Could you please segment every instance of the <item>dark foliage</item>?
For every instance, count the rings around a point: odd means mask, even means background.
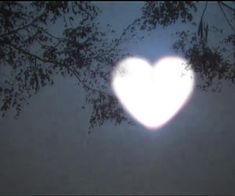
[[[173,46],[176,52],[182,53],[190,63],[193,69],[199,76],[202,79],[203,83],[198,86],[204,90],[220,91],[222,82],[220,81],[226,80],[235,83],[235,65],[234,61],[235,55],[235,30],[233,26],[235,17],[234,2],[232,7],[226,3],[222,2],[202,2],[180,1],[154,2],[146,2],[142,10],[141,22],[139,26],[141,30],[151,31],[161,26],[166,27],[177,22],[180,22],[190,24],[194,27],[195,31],[183,30],[179,32],[175,32],[178,38]],[[224,22],[231,28],[231,33],[225,32],[218,26],[208,23],[206,19],[206,13],[210,14],[210,7],[212,4],[217,5],[224,17]],[[199,23],[196,22],[194,16],[199,6],[204,6],[199,22]],[[210,42],[215,42],[219,42],[215,45]],[[213,37],[211,40],[209,36]],[[216,38],[218,40],[212,40]]]
[[[209,3],[205,2],[205,6],[199,24],[195,23],[194,18],[194,14],[197,10],[197,5],[201,2],[181,1],[177,2],[173,1],[155,2],[149,1],[144,4],[141,17],[137,19],[124,30],[120,38],[108,42],[106,38],[107,33],[112,33],[111,29],[107,32],[102,32],[99,27],[96,18],[100,12],[96,6],[89,2],[46,1],[20,2],[2,1],[0,4],[0,110],[3,117],[11,108],[16,110],[16,116],[18,116],[23,106],[33,94],[38,93],[43,86],[54,84],[54,76],[59,74],[74,77],[78,80],[80,86],[86,90],[86,101],[94,107],[90,119],[90,127],[99,126],[103,124],[106,120],[111,120],[118,124],[127,119],[116,98],[110,91],[110,72],[117,61],[129,54],[119,49],[119,46],[125,41],[138,34],[139,30],[146,31],[150,31],[160,27],[166,27],[177,22],[189,23],[197,27],[194,33],[184,30],[177,33],[179,39],[175,43],[173,47],[177,51],[183,53],[190,62],[195,70],[205,82],[202,86],[203,90],[211,86],[216,82],[225,79],[235,83],[235,69],[234,64],[235,52],[234,47],[235,39],[233,23],[235,16],[235,9],[222,1],[217,3],[223,13],[225,20],[231,28],[233,33],[226,35],[219,45],[213,47],[208,44],[211,33],[219,32],[223,30],[206,23],[205,14],[209,7]],[[227,12],[232,13],[232,18],[228,16]],[[53,28],[58,28],[54,32]],[[218,89],[218,85],[213,89]]]

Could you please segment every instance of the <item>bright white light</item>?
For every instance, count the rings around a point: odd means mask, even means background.
[[[128,112],[139,122],[147,128],[154,129],[161,127],[176,115],[176,114],[183,106],[188,99],[193,89],[194,83],[194,74],[184,59],[177,57],[167,57],[159,60],[154,66],[150,66],[146,60],[132,57],[133,58],[128,58],[120,62],[114,70],[112,78],[112,86],[114,91],[127,112]]]

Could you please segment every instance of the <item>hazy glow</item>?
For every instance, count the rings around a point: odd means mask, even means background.
[[[175,115],[183,106],[188,99],[192,91],[194,84],[194,78],[193,71],[187,67],[187,63],[184,59],[177,57],[167,57],[159,60],[154,66],[150,66],[146,60],[132,57],[121,61],[113,71],[112,86],[114,91],[127,112],[128,112],[139,122],[147,128],[152,129],[158,128],[162,126],[175,116]]]

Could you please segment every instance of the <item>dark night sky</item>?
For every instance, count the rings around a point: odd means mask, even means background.
[[[79,109],[85,102],[83,90],[77,86],[77,80],[70,78],[65,79],[58,77],[54,86],[45,88],[30,100],[30,105],[25,106],[19,119],[15,120],[10,116],[0,121],[0,193],[75,193],[80,194],[84,193],[115,194],[121,193],[182,194],[218,194],[235,193],[235,159],[234,155],[235,137],[235,108],[234,104],[235,96],[235,86],[224,85],[221,93],[204,92],[199,89],[194,89],[192,96],[186,106],[168,123],[162,128],[155,132],[150,132],[138,124],[131,126],[126,123],[116,126],[107,121],[103,126],[92,130],[92,134],[88,135],[89,117],[91,113],[91,107],[84,110]],[[175,54],[170,47],[174,38],[172,34],[173,29],[182,27],[176,25],[175,27],[153,31],[142,41],[127,43],[125,47],[138,56],[142,56],[152,62],[165,55]],[[119,32],[139,14],[140,3],[107,3],[98,4],[103,10],[103,15],[100,19],[103,24],[110,23]],[[213,18],[217,13],[217,8],[213,8],[209,17]],[[218,15],[216,21],[219,25],[221,21]]]

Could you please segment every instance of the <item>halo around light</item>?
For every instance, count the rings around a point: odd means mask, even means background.
[[[145,59],[141,58],[129,57],[119,62],[113,71],[112,78],[112,87],[120,102],[126,111],[137,121],[149,130],[156,130],[163,126],[173,118],[182,108],[186,104],[190,97],[194,87],[194,75],[193,71],[187,63],[187,61],[179,57],[171,56],[162,58],[152,66]]]

